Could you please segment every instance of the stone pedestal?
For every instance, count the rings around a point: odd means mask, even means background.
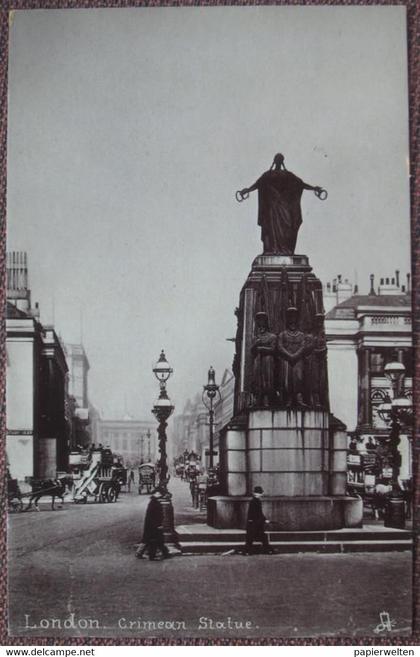
[[[233,368],[235,376],[235,397],[234,414],[239,414],[253,405],[255,401],[253,394],[253,379],[254,359],[252,353],[252,347],[256,334],[255,318],[258,312],[266,312],[270,332],[278,335],[287,327],[287,308],[292,307],[297,308],[299,329],[312,339],[315,335],[316,317],[323,317],[322,284],[313,273],[307,257],[303,255],[284,256],[278,255],[260,255],[253,262],[251,271],[240,293],[240,303],[236,314],[238,323],[235,342],[236,350]],[[328,387],[325,381],[321,406],[328,411]],[[280,405],[285,403],[279,391],[275,391]],[[309,389],[307,403],[311,401]]]
[[[304,531],[361,526],[362,516],[361,499],[346,497],[347,439],[345,427],[326,411],[305,410],[295,410],[250,410],[246,419],[246,426],[228,425],[220,439],[221,467],[224,477],[224,495],[209,499],[208,524],[218,528],[244,528],[250,496],[255,486],[261,486],[264,490],[263,505],[274,529]]]
[[[327,373],[327,351],[323,328],[324,314],[321,282],[314,276],[306,256],[261,255],[257,257],[240,295],[234,366],[235,382],[234,417],[221,433],[219,443],[222,495],[210,499],[208,505],[208,525],[219,528],[244,528],[250,497],[256,485],[264,489],[263,508],[274,529],[303,531],[336,529],[362,526],[362,507],[360,499],[346,497],[347,435],[345,426],[330,414]]]

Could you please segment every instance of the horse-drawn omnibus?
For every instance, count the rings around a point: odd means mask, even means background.
[[[145,488],[146,494],[150,494],[155,486],[156,478],[156,471],[155,466],[151,463],[146,463],[140,465],[138,469],[139,477],[138,492],[140,496]]]

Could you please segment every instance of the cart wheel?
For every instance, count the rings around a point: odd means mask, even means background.
[[[107,501],[111,503],[114,502],[116,502],[117,497],[117,493],[115,488],[114,487],[110,487],[108,490],[107,497]]]
[[[102,483],[99,488],[98,494],[98,498],[100,503],[105,503],[107,500],[107,491],[106,487],[104,483]]]
[[[8,509],[9,513],[20,512],[23,510],[23,503],[22,499],[15,497],[8,501]]]

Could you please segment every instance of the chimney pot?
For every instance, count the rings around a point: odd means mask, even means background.
[[[371,274],[370,277],[371,288],[370,289],[369,295],[376,295],[376,293],[374,289],[374,274]]]

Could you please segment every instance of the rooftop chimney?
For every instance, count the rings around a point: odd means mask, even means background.
[[[411,276],[409,272],[407,275],[407,292],[408,294],[411,290],[410,286]]]
[[[390,278],[388,277],[384,279],[381,279],[381,283],[378,289],[378,295],[397,295],[401,294],[401,290],[399,285],[397,283],[397,279],[394,277]]]
[[[396,284],[399,288],[400,285],[400,283],[399,276],[400,274],[399,270],[397,270],[395,272],[396,280]]]
[[[371,274],[370,277],[370,290],[369,295],[376,295],[376,293],[374,287],[374,274]]]

